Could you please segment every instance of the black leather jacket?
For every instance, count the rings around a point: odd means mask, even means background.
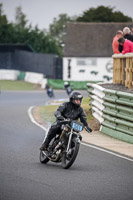
[[[79,106],[79,107],[70,102],[66,102],[62,104],[61,104],[57,110],[54,114],[58,121],[58,117],[63,116],[65,118],[67,118],[75,120],[81,119],[80,120],[84,125],[84,126],[88,127],[88,125],[86,119],[86,115],[82,107]]]

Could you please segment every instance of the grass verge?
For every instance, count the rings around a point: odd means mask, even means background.
[[[53,104],[50,105],[40,106],[36,108],[35,109],[33,113],[33,114],[36,119],[36,121],[40,122],[40,124],[45,124],[45,126],[48,122],[48,124],[51,123],[51,124],[56,120],[54,116],[54,112],[56,111],[59,106],[60,105],[51,105]],[[98,120],[97,120],[92,116],[90,104],[90,99],[91,98],[88,97],[84,98],[82,102],[82,106],[86,114],[87,118],[87,122],[90,127],[91,127],[93,131],[95,131],[99,130],[100,126],[100,124]]]
[[[4,90],[2,91],[9,90],[40,90],[40,85],[30,83],[22,81],[18,81],[17,79],[17,81],[11,80],[0,80],[0,90]]]
[[[39,109],[40,116],[42,120],[52,123],[55,121],[54,113],[57,109],[59,106],[60,105],[48,105],[46,106],[40,106]],[[93,119],[93,117],[90,110],[89,99],[90,98],[84,98],[82,104],[83,109],[84,109],[87,116],[87,122],[88,122]]]

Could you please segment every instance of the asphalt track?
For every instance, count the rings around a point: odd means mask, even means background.
[[[83,145],[81,145],[80,151],[75,163],[70,169],[66,170],[62,169],[60,164],[52,163],[45,165],[39,163],[39,148],[44,136],[44,130],[32,123],[27,113],[30,106],[37,105],[41,105],[48,101],[48,98],[44,92],[3,92],[0,96],[0,200],[58,200],[110,200],[133,200],[133,162],[99,150]],[[55,96],[58,98],[67,98],[65,92],[61,91],[56,91]]]

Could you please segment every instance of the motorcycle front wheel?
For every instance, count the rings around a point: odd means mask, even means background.
[[[44,151],[40,151],[40,157],[39,158],[41,163],[46,164],[49,160],[49,158],[42,152]]]
[[[71,167],[75,160],[79,151],[80,143],[77,142],[76,139],[73,139],[71,145],[71,147],[68,153],[66,152],[63,153],[62,158],[62,167],[65,169],[67,169]]]

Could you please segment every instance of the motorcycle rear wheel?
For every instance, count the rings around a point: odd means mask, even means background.
[[[72,145],[71,150],[71,154],[69,155],[68,153],[64,152],[62,156],[62,167],[65,169],[67,169],[71,167],[75,160],[79,151],[80,143],[77,142],[75,138],[72,142],[71,147]]]
[[[41,163],[46,164],[49,160],[49,159],[41,150],[40,152],[40,157],[39,158]]]

